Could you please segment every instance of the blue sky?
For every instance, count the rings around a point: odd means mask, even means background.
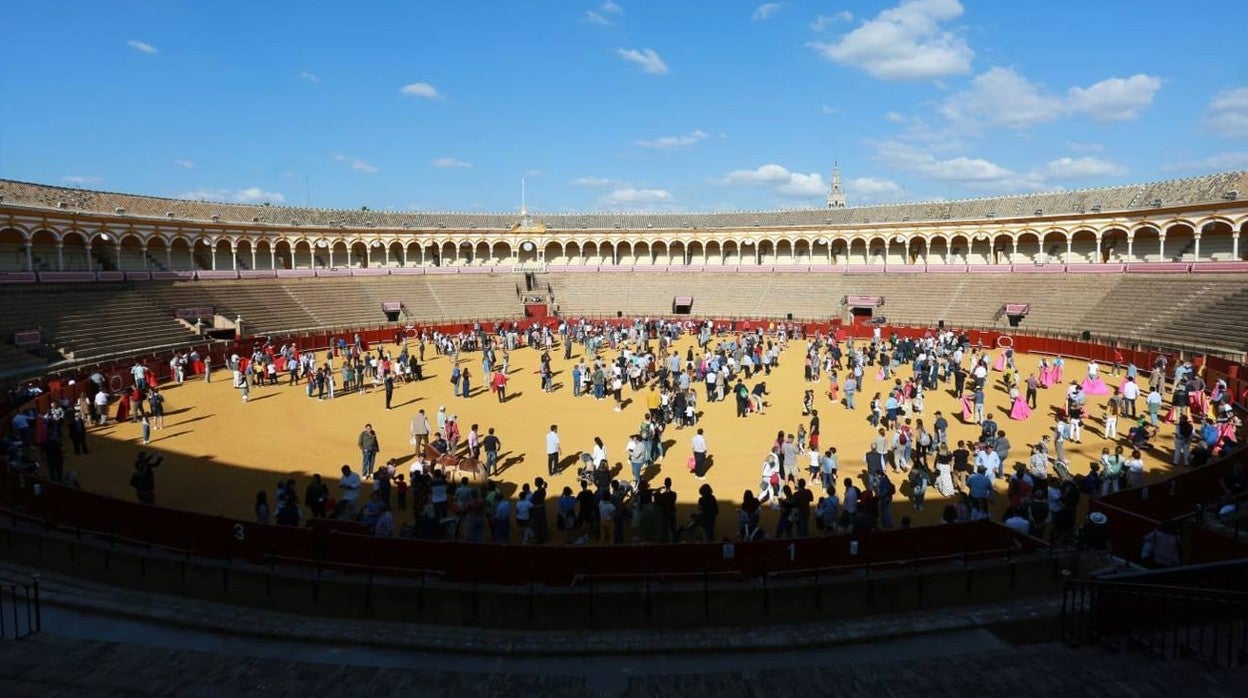
[[[1248,168],[1248,62],[1241,53],[1248,3],[1214,0],[1192,4],[1108,0],[1046,3],[973,0],[718,2],[545,1],[541,2],[252,2],[8,0],[0,12],[0,177],[145,194],[348,208],[505,211],[518,209],[521,176],[533,211],[758,209],[822,206],[834,159],[839,162],[851,205],[1099,186]]]

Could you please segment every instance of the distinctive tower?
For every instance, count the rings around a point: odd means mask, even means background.
[[[839,168],[839,163],[834,162],[834,166],[829,193],[827,199],[827,208],[832,209],[846,208],[846,201],[844,196]]]

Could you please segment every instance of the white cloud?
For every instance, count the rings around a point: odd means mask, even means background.
[[[818,173],[805,174],[791,171],[779,164],[767,164],[751,170],[742,169],[729,172],[724,177],[712,181],[720,185],[765,188],[787,197],[802,198],[824,195],[829,186]]]
[[[126,42],[128,46],[140,52],[151,55],[158,53],[158,49],[152,45],[146,42],[137,40],[130,40]]]
[[[1043,172],[1047,177],[1057,180],[1069,180],[1121,175],[1127,171],[1125,167],[1099,158],[1087,156],[1076,158],[1065,157],[1048,162]]]
[[[766,21],[773,17],[783,7],[783,3],[773,2],[768,2],[758,6],[753,13],[751,19],[757,21]]]
[[[883,11],[873,19],[865,22],[835,42],[813,42],[808,45],[832,62],[860,69],[876,78],[886,80],[927,80],[969,72],[974,53],[961,37],[942,27],[941,23],[957,18],[964,12],[959,0],[906,0],[897,6]]]
[[[863,177],[850,180],[845,185],[846,191],[864,196],[875,196],[897,194],[902,191],[902,187],[891,180],[876,178]]]
[[[1248,138],[1248,86],[1220,91],[1212,98],[1206,110],[1203,123],[1206,129],[1222,138]]]
[[[336,154],[331,157],[336,162],[346,164],[354,171],[367,174],[376,174],[380,169],[372,165],[362,158],[349,157],[341,154]]]
[[[400,89],[400,93],[405,96],[413,97],[417,97],[434,100],[443,98],[435,86],[427,82],[416,82],[404,86]]]
[[[616,183],[613,179],[590,176],[584,176],[572,180],[572,185],[581,187],[594,188],[602,188],[610,186]]]
[[[629,187],[617,187],[610,194],[602,199],[603,204],[627,205],[663,203],[672,201],[674,197],[669,191],[662,189],[649,189]]]
[[[1067,108],[1070,112],[1089,116],[1095,120],[1109,122],[1129,120],[1135,118],[1140,110],[1152,104],[1155,95],[1162,85],[1160,78],[1143,74],[1137,74],[1128,78],[1109,78],[1085,88],[1074,87],[1069,90],[1067,96]]]
[[[103,183],[104,181],[103,177],[93,176],[71,175],[62,177],[64,183],[76,185],[91,185]]]
[[[188,159],[175,159],[171,162],[176,166],[183,169],[193,169],[195,166],[194,162]]]
[[[607,0],[600,5],[601,11],[606,14],[619,15],[623,15],[623,8],[611,0]]]
[[[666,150],[690,147],[707,138],[707,134],[699,129],[686,134],[675,136],[666,136],[651,140],[639,140],[635,143],[641,147]]]
[[[584,21],[588,23],[603,26],[607,26],[611,24],[609,20],[599,12],[591,10],[585,12]]]
[[[970,123],[982,119],[993,125],[1011,128],[1023,128],[1056,119],[1062,115],[1063,107],[1060,99],[1044,95],[1038,87],[1011,69],[996,67],[974,78],[968,90],[952,95],[943,102],[939,109],[942,115],[954,122]]]
[[[442,157],[430,162],[431,166],[436,168],[451,169],[468,169],[472,167],[470,163],[451,157]]]
[[[1034,190],[1044,186],[1043,176],[1032,173],[1018,173],[987,160],[962,156],[950,158],[938,158],[932,153],[912,145],[893,140],[876,143],[876,158],[886,166],[919,175],[926,178],[946,183],[955,183],[987,190],[1002,191]]]
[[[635,49],[622,49],[617,49],[617,55],[626,60],[639,66],[643,72],[650,74],[667,74],[669,71],[668,67],[658,54],[651,49],[647,48],[639,51]]]
[[[834,115],[840,113],[841,109],[835,106],[824,104],[820,108],[821,113],[825,115]]]
[[[523,175],[527,177],[538,177],[544,174],[543,170],[539,169],[531,169],[524,172]]]
[[[225,189],[200,189],[182,193],[176,198],[198,201],[246,203],[260,203],[264,202],[280,204],[286,201],[285,197],[280,193],[266,191],[258,187],[248,187],[231,192]]]
[[[973,126],[980,123],[1014,129],[1023,129],[1070,115],[1084,115],[1098,121],[1121,121],[1136,118],[1139,110],[1149,105],[1161,84],[1160,79],[1141,74],[1128,78],[1109,78],[1086,88],[1074,87],[1069,89],[1064,97],[1049,93],[1010,68],[995,67],[973,78],[969,89],[950,95],[939,107],[940,113],[952,122],[966,126]]]
[[[313,73],[306,71],[302,71],[299,75],[300,78],[314,84],[318,84],[321,83],[321,78]]]
[[[1248,151],[1221,153],[1203,158],[1186,160],[1164,167],[1165,171],[1228,171],[1248,169]]]
[[[819,15],[810,23],[810,27],[813,31],[822,32],[835,23],[852,21],[853,17],[853,13],[847,10],[843,10],[832,15]]]
[[[893,111],[889,111],[883,116],[886,120],[892,123],[904,123],[906,120],[906,116],[898,112]]]

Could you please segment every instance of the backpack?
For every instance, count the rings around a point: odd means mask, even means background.
[[[900,431],[898,438],[898,443],[903,446],[909,443],[908,434],[904,431]]]
[[[931,438],[929,434],[925,431],[920,435],[919,440],[919,445],[926,447],[931,445]]]

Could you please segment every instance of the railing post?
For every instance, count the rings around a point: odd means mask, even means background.
[[[35,573],[32,577],[32,584],[34,595],[35,628],[36,632],[41,632],[42,628],[41,601],[40,596],[40,575]]]

